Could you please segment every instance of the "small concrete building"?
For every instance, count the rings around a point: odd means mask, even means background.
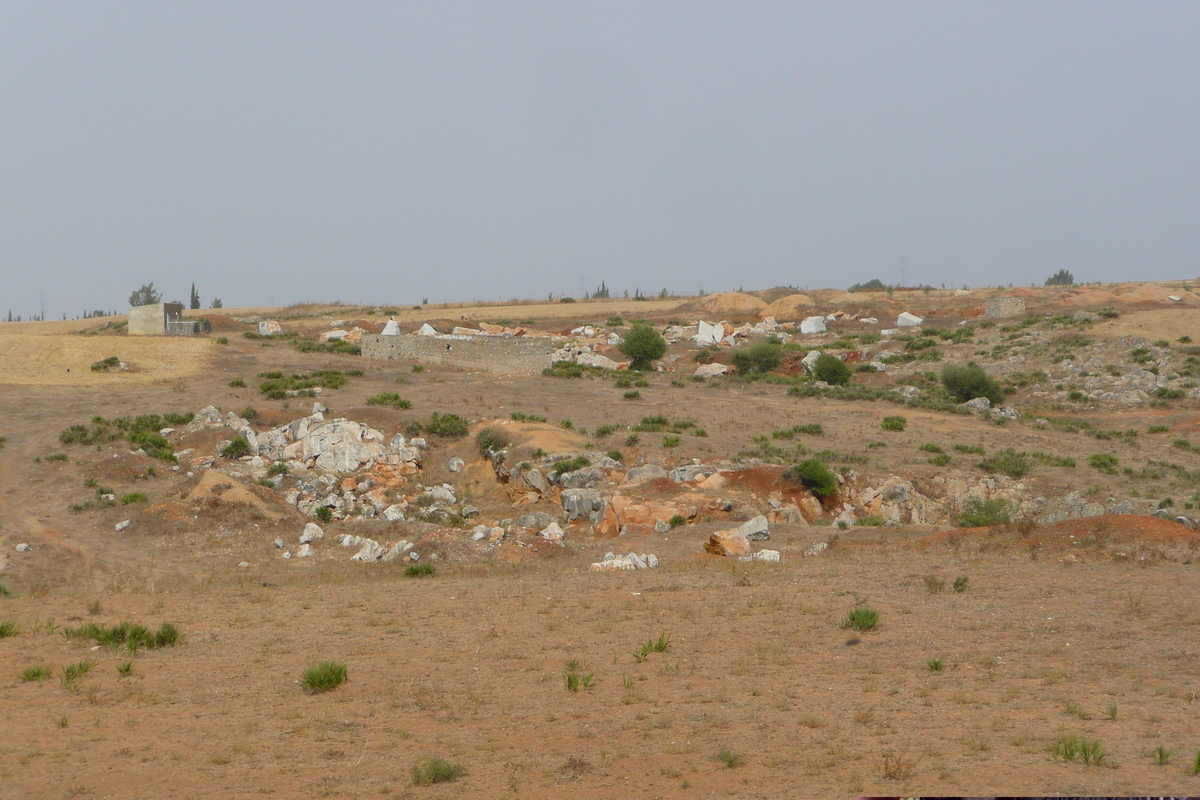
[[[184,306],[179,303],[158,303],[130,308],[127,327],[128,335],[141,336],[163,336],[167,335],[188,336],[197,335],[210,329],[208,321],[203,319],[183,319]]]

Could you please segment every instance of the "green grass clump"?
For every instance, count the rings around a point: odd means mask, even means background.
[[[857,630],[861,632],[866,632],[875,628],[879,621],[879,613],[875,610],[865,605],[860,605],[855,608],[844,617],[841,623],[841,627]]]
[[[78,684],[90,671],[94,665],[89,659],[83,659],[75,664],[69,665],[61,668],[60,675],[60,682],[65,690],[74,691],[78,688]]]
[[[906,418],[899,416],[886,416],[881,422],[880,426],[883,430],[894,431],[903,431],[906,426]]]
[[[400,397],[399,393],[391,392],[386,392],[370,396],[366,400],[366,404],[371,405],[386,406],[400,410],[411,409],[411,401]]]
[[[587,664],[576,659],[571,659],[566,662],[566,669],[564,676],[566,687],[569,691],[576,693],[585,690],[589,690],[594,687],[594,673],[590,672]]]
[[[976,445],[954,444],[954,450],[960,453],[967,454],[973,454],[984,455],[985,451],[983,447]]]
[[[176,626],[164,621],[156,632],[142,625],[124,621],[109,628],[102,623],[88,622],[78,628],[65,628],[62,633],[68,638],[91,638],[99,644],[113,650],[123,648],[135,653],[138,649],[154,649],[177,646],[182,639],[182,635]]]
[[[244,379],[239,378],[231,380],[228,384],[230,388],[239,388],[247,386]]]
[[[123,677],[130,676],[133,672],[133,661],[125,661],[118,665],[117,668],[118,673]]]
[[[314,513],[318,520],[325,523],[331,522],[333,518],[333,512],[328,506],[318,506]]]
[[[108,369],[118,367],[120,364],[120,359],[116,356],[111,356],[96,362],[91,365],[91,370],[97,372],[107,371]]]
[[[416,564],[412,564],[405,569],[405,575],[408,577],[422,577],[431,576],[435,573],[436,569],[432,563],[426,562]]]
[[[669,524],[671,528],[676,528],[686,524],[686,518],[680,514],[676,514],[671,517],[668,524]]]
[[[6,638],[17,635],[17,628],[16,623],[10,620],[6,620],[0,623],[0,639]]]
[[[147,502],[147,496],[141,492],[132,492],[124,495],[120,498],[120,502],[126,505],[136,503]]]
[[[967,591],[969,582],[969,578],[966,576],[958,576],[953,583],[953,590],[957,593],[963,593]]]
[[[740,766],[745,763],[745,759],[743,755],[734,751],[728,747],[722,747],[718,752],[718,757],[727,768],[732,769]]]
[[[35,682],[42,683],[49,679],[53,673],[53,668],[49,666],[36,666],[25,669],[20,675],[22,682]]]
[[[930,594],[939,594],[945,589],[945,582],[941,579],[934,575],[930,574],[923,577],[923,581],[926,589]]]
[[[336,688],[346,681],[347,675],[347,669],[344,664],[332,661],[326,661],[305,670],[301,677],[301,684],[309,693],[314,694],[326,692]]]
[[[926,664],[927,668],[931,671],[938,672],[942,671],[944,667],[943,660],[936,658],[934,658],[927,661]]]
[[[1159,745],[1154,752],[1153,756],[1156,764],[1160,766],[1165,766],[1170,760],[1174,750],[1169,749],[1162,745]]]
[[[427,759],[412,766],[410,775],[415,786],[425,786],[456,781],[465,776],[468,772],[467,768],[460,764],[448,761],[436,756],[432,756]]]
[[[1116,468],[1119,460],[1114,456],[1104,453],[1097,453],[1089,457],[1089,465],[1099,471],[1109,474],[1116,474]]]

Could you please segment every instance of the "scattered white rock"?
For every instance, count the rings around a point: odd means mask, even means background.
[[[285,550],[280,556],[284,559],[290,559],[292,556],[291,552],[287,550]]]
[[[15,550],[18,552],[26,552],[30,550],[30,545],[27,543],[20,543],[16,545]]]
[[[448,468],[452,473],[459,473],[465,468],[465,461],[461,458],[456,456],[449,459]]]
[[[384,509],[382,514],[385,520],[391,522],[403,521],[405,518],[404,512],[406,507],[398,504],[393,504]]]
[[[740,557],[738,561],[747,562],[757,561],[770,562],[780,562],[780,555],[779,551],[773,550],[761,550],[752,554]]]
[[[243,561],[238,564],[239,568],[246,568],[249,566],[249,562]]]
[[[809,548],[804,553],[804,557],[811,557],[816,556],[828,549],[828,543],[824,541],[821,541]]]
[[[304,543],[306,544],[301,544],[297,551],[296,555],[301,558],[313,556],[314,552],[310,544]]]
[[[307,544],[315,540],[324,538],[324,532],[321,527],[314,523],[307,523],[300,537],[299,542],[302,545]]]
[[[129,528],[131,524],[131,520],[124,520],[114,525],[114,530],[117,532],[121,532]]]
[[[605,556],[603,561],[591,563],[590,571],[610,571],[648,569],[658,568],[660,562],[657,556],[653,554],[638,554],[632,552],[624,556],[619,556],[609,552]]]
[[[924,322],[924,318],[915,315],[908,312],[902,312],[898,315],[896,324],[897,328],[912,327],[920,326]]]
[[[694,375],[703,378],[710,378],[724,376],[728,373],[728,369],[727,365],[716,363],[702,365],[695,370]]]
[[[284,539],[279,538],[274,539],[274,546],[278,549],[283,549],[285,545]]]
[[[761,541],[770,539],[768,519],[763,515],[759,515],[739,526],[738,532],[749,540],[754,541]]]
[[[564,537],[565,533],[556,521],[551,523],[540,531],[539,535],[544,539],[548,541],[557,542],[561,543]]]

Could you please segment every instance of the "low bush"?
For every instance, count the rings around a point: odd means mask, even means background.
[[[816,496],[823,499],[833,494],[838,488],[837,476],[824,465],[819,459],[810,458],[795,465],[783,474],[787,478],[800,481]]]
[[[1098,453],[1089,457],[1089,465],[1094,468],[1107,474],[1116,474],[1116,468],[1118,464],[1118,459],[1110,454]]]
[[[460,438],[466,435],[469,427],[467,420],[460,416],[452,413],[440,414],[434,412],[431,416],[429,422],[425,424],[424,430],[432,434],[448,438]]]
[[[851,369],[843,360],[829,353],[822,353],[817,359],[813,368],[813,375],[815,379],[833,386],[842,386],[848,384],[851,378]]]
[[[556,361],[551,366],[543,370],[543,375],[560,378],[582,378],[586,371],[583,365],[570,361]]]
[[[247,386],[244,379],[239,378],[231,380],[228,384],[230,388],[239,388]]]
[[[324,506],[318,506],[314,513],[318,520],[325,523],[331,522],[333,518],[332,510],[328,507]]]
[[[648,325],[640,324],[634,324],[617,349],[632,359],[631,367],[636,370],[643,370],[649,368],[652,361],[660,358],[666,353],[667,345],[665,339],[653,328]]]
[[[91,370],[97,372],[106,371],[109,369],[119,367],[121,362],[118,356],[111,356],[96,362],[91,365]]]
[[[62,633],[68,638],[91,638],[99,645],[115,650],[121,648],[134,652],[140,649],[154,649],[177,646],[182,639],[182,635],[176,626],[167,622],[162,623],[156,632],[142,625],[125,621],[116,625],[106,626],[102,623],[88,622],[78,628],[65,628]]]
[[[590,465],[590,459],[582,455],[560,460],[555,463],[553,472],[560,475],[567,472],[573,472]]]
[[[120,498],[120,502],[126,505],[136,503],[142,503],[147,501],[147,496],[141,492],[132,492],[124,495]]]
[[[326,661],[305,670],[301,677],[301,684],[309,693],[314,694],[330,691],[344,683],[347,678],[347,669],[344,664],[332,661]]]
[[[740,373],[747,374],[765,374],[771,372],[781,363],[783,356],[783,350],[780,345],[763,341],[750,346],[736,349],[731,352],[730,360]]]
[[[1000,498],[986,500],[974,497],[968,499],[964,504],[962,510],[954,520],[959,527],[985,527],[1011,523],[1011,515],[1012,507],[1009,501]]]
[[[1009,447],[994,454],[980,463],[979,467],[989,472],[1002,473],[1015,478],[1021,477],[1029,471],[1030,463],[1024,452],[1018,453]]]
[[[979,397],[985,397],[995,405],[1002,403],[1004,398],[1003,391],[999,384],[984,371],[982,367],[975,364],[963,365],[947,364],[941,371],[941,381],[946,390],[961,403]]]
[[[366,404],[371,405],[386,406],[400,410],[405,410],[411,408],[411,401],[400,397],[398,393],[392,392],[386,392],[371,396],[366,399]]]
[[[479,431],[476,437],[476,442],[480,455],[487,457],[491,451],[498,452],[505,449],[509,442],[508,436],[498,429],[489,427]]]
[[[899,416],[888,416],[883,418],[880,425],[881,429],[892,431],[904,431],[907,421],[905,417]]]
[[[244,437],[238,436],[232,440],[220,450],[220,456],[231,459],[237,459],[251,455],[252,451],[250,445]]]

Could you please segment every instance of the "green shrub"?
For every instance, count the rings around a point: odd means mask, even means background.
[[[736,349],[731,352],[730,360],[740,373],[747,374],[765,374],[770,372],[778,366],[782,360],[783,352],[782,346],[763,341],[750,346]]]
[[[220,456],[231,459],[236,459],[251,455],[251,449],[249,444],[244,437],[238,436],[228,443],[220,452]]]
[[[463,765],[451,762],[436,756],[431,756],[423,762],[413,765],[411,769],[411,776],[414,785],[424,786],[456,781],[467,774],[468,770]]]
[[[608,450],[605,454],[608,458],[618,462],[624,462],[624,456],[622,452],[613,448],[612,450]]]
[[[1147,434],[1152,434],[1165,433],[1169,430],[1167,426],[1159,425],[1151,425],[1147,430]]]
[[[432,563],[426,562],[409,565],[405,570],[406,577],[413,577],[417,578],[431,576],[435,573],[435,567]]]
[[[1009,501],[997,498],[987,500],[971,497],[964,504],[962,510],[955,520],[958,527],[984,527],[1011,523],[1011,505]]]
[[[147,502],[147,496],[141,492],[132,492],[124,495],[120,498],[120,502],[126,505],[136,503]]]
[[[797,464],[784,473],[785,477],[800,481],[817,497],[824,498],[833,494],[838,488],[837,476],[826,467],[819,459],[811,458]]]
[[[1116,474],[1116,468],[1118,463],[1118,459],[1110,454],[1098,453],[1089,457],[1089,465],[1094,468],[1102,472],[1109,474]]]
[[[424,429],[432,434],[448,438],[459,438],[466,435],[468,428],[468,421],[460,416],[452,413],[440,414],[434,412]]]
[[[640,391],[636,390],[631,390],[633,391],[628,391],[623,394],[623,399],[628,400],[636,400],[641,399]]]
[[[91,638],[99,645],[114,649],[123,648],[134,653],[139,649],[155,649],[175,646],[182,640],[182,635],[176,626],[167,622],[162,623],[157,631],[153,631],[145,626],[126,621],[112,626],[106,626],[102,623],[88,622],[78,628],[65,628],[62,633],[68,638]]]
[[[228,385],[232,388],[238,388],[247,386],[244,379],[238,378],[230,381]]]
[[[967,591],[969,582],[969,578],[966,576],[958,576],[953,583],[953,590],[957,593],[963,593]]]
[[[392,392],[385,392],[368,397],[365,402],[369,405],[373,405],[388,406],[399,410],[403,410],[411,408],[411,401],[401,398],[398,393]]]
[[[848,384],[851,378],[851,369],[843,360],[829,353],[822,353],[817,359],[813,368],[814,378],[834,386],[840,386]]]
[[[879,612],[865,605],[859,605],[847,614],[841,622],[841,627],[845,629],[853,629],[862,632],[866,632],[875,628],[879,621]]]
[[[315,694],[329,691],[343,684],[347,677],[347,669],[344,664],[332,661],[326,661],[314,666],[310,667],[303,672],[301,679],[301,684],[308,692]]]
[[[282,461],[275,462],[268,468],[267,473],[270,476],[281,475],[285,475],[289,474],[289,469],[286,463]]]
[[[556,361],[549,367],[543,370],[543,375],[560,378],[582,378],[586,371],[583,365],[570,361]]]
[[[975,364],[963,365],[947,364],[941,371],[941,381],[947,391],[960,402],[965,402],[978,397],[986,397],[995,406],[1003,402],[1004,395],[1000,385],[979,366]]]
[[[624,320],[619,316],[610,316],[606,322],[607,327],[624,327]]]
[[[489,427],[479,431],[476,437],[477,446],[479,451],[482,456],[488,456],[490,452],[498,452],[505,449],[509,442],[507,435],[497,429]]]
[[[17,635],[17,628],[16,623],[10,620],[7,620],[0,622],[0,639],[6,638]]]
[[[560,475],[567,472],[573,472],[590,465],[590,459],[585,456],[582,455],[560,460],[555,463],[553,472]]]
[[[670,517],[669,524],[671,528],[679,527],[685,525],[687,520],[682,514],[677,514]]]
[[[120,359],[116,356],[111,356],[96,362],[91,365],[91,370],[96,372],[107,371],[108,369],[118,367],[120,364]]]
[[[996,472],[1005,474],[1015,478],[1021,477],[1029,471],[1030,463],[1024,452],[1019,453],[1009,448],[997,452],[979,464],[979,467],[989,472]]]
[[[932,443],[924,443],[918,448],[922,451],[937,454],[941,454],[945,452],[939,445]]]
[[[317,519],[322,522],[327,523],[332,521],[333,517],[332,511],[329,507],[323,506],[318,506],[314,512]]]
[[[618,349],[632,360],[631,368],[640,370],[649,368],[651,362],[662,357],[666,353],[667,345],[665,340],[654,328],[644,324],[635,324],[625,336]]]
[[[885,430],[894,431],[903,431],[906,426],[906,418],[899,416],[886,416],[881,422],[880,427]]]
[[[681,437],[676,435],[666,435],[663,439],[662,446],[666,448],[671,448],[677,446],[681,441]]]

